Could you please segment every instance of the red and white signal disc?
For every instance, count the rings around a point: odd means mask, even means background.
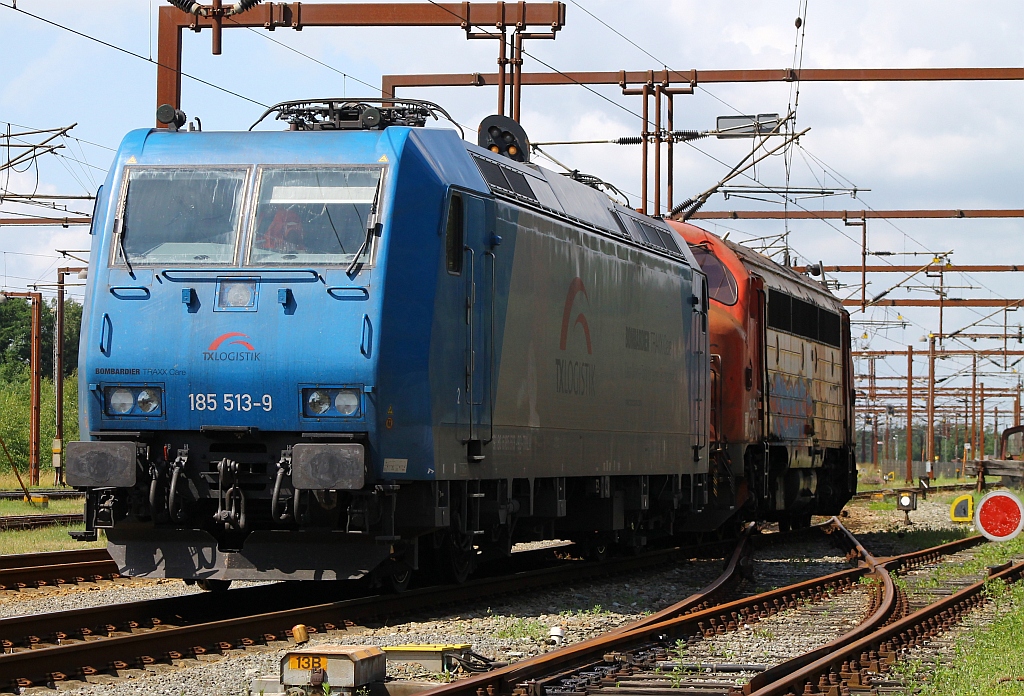
[[[976,528],[987,538],[992,541],[1007,541],[1016,537],[1024,527],[1024,506],[1015,495],[1006,491],[994,491],[983,497],[976,510],[974,523]]]

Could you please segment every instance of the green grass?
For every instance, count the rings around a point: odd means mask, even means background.
[[[11,516],[45,514],[67,514],[82,513],[84,508],[84,501],[80,498],[75,499],[50,499],[46,508],[39,505],[34,506],[22,500],[14,500],[0,499],[0,516]]]
[[[68,531],[74,529],[82,529],[78,526],[55,526],[29,530],[17,530],[0,532],[0,554],[4,555],[13,554],[36,553],[47,551],[54,551],[102,547],[106,546],[105,538],[101,531],[99,540],[95,542],[78,542],[68,537]]]
[[[26,371],[24,378],[13,381],[0,381],[0,436],[5,442],[12,458],[27,483],[27,475],[29,448],[29,418],[30,386]],[[53,485],[53,470],[49,466],[52,440],[55,434],[55,392],[52,380],[44,379],[41,384],[40,451],[41,460],[48,466],[41,473],[40,480],[42,485]],[[64,437],[66,441],[78,440],[78,429],[77,376],[73,375],[64,380]],[[10,471],[10,463],[0,449],[0,470],[11,477],[3,478],[4,488],[13,489],[18,488],[17,481]]]
[[[515,640],[526,639],[539,640],[548,636],[549,627],[539,620],[516,617],[503,617],[503,623],[494,633],[494,637],[501,639],[511,639]]]
[[[1024,682],[1016,680],[1024,675],[1024,627],[1024,585],[1017,583],[1008,588],[993,584],[990,593],[998,603],[1001,615],[993,624],[976,628],[957,642],[954,659],[950,665],[925,665],[907,662],[893,666],[898,673],[917,675],[927,672],[931,675],[928,681],[914,685],[914,693],[926,696],[996,696],[1024,694]]]
[[[41,455],[48,465],[40,469],[40,481],[38,485],[30,485],[27,472],[23,467],[19,466],[22,481],[29,490],[38,489],[54,489],[54,470],[49,464],[49,451],[45,446]],[[21,491],[22,487],[17,478],[11,471],[6,458],[0,450],[0,468],[4,469],[0,474],[0,490]]]

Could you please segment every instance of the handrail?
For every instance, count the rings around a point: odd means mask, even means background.
[[[161,271],[160,275],[170,282],[215,282],[225,278],[254,278],[264,282],[317,282],[323,280],[320,274],[317,270],[309,268],[260,268],[197,268],[169,269]],[[263,278],[268,274],[272,275],[281,274],[290,274],[298,277],[293,278]]]

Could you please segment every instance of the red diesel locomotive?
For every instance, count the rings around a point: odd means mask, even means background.
[[[856,489],[853,419],[854,398],[849,313],[821,284],[740,245],[728,241],[688,223],[669,222],[690,247],[707,277],[710,300],[708,316],[712,359],[710,436],[717,466],[739,486],[735,500],[752,508],[755,518],[777,521],[782,529],[809,524],[811,515],[837,515]]]

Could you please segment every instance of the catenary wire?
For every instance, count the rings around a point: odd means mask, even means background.
[[[116,45],[46,18],[29,12],[14,5],[10,5],[0,2],[0,6],[14,11],[39,21],[120,52],[157,66],[175,70],[175,66],[164,65],[143,55]],[[235,97],[269,109],[269,105],[183,71],[179,71],[180,75]]]

